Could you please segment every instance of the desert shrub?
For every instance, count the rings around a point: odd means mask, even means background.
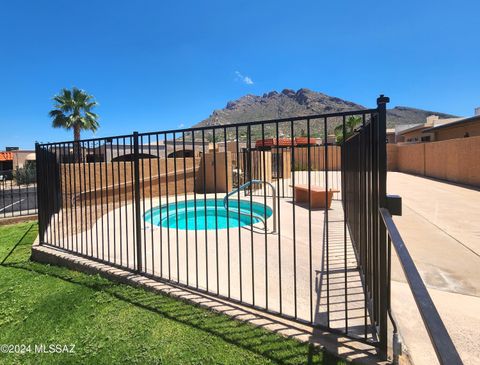
[[[32,161],[27,161],[23,167],[18,168],[15,170],[13,175],[14,179],[18,185],[27,184],[28,184],[36,182],[36,166],[34,162]]]

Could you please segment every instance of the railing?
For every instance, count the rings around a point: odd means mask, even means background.
[[[276,190],[274,186],[270,183],[265,181],[259,180],[252,180],[248,182],[235,189],[226,195],[223,200],[224,207],[228,211],[230,211],[228,201],[229,197],[244,190],[253,184],[261,184],[270,186],[273,192],[272,196],[273,212],[273,231],[270,233],[276,233],[277,216],[276,211]],[[265,231],[267,231],[267,223],[265,219],[260,215],[255,214],[254,216],[263,222]],[[239,207],[237,214],[246,216],[251,218],[252,213],[243,212]]]
[[[406,246],[388,210],[384,208],[380,208],[380,213],[382,220],[387,232],[389,250],[391,253],[391,246],[393,245],[421,316],[428,333],[438,359],[441,365],[461,365],[463,363],[434,304]]]
[[[17,172],[12,170],[0,171],[0,219],[19,216],[33,215],[37,214],[37,187],[34,169],[28,170],[28,172],[23,172],[23,169]]]

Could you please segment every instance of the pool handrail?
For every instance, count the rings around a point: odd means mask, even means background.
[[[234,194],[238,193],[246,188],[251,185],[256,184],[261,184],[268,185],[272,188],[273,194],[272,193],[273,203],[273,229],[272,233],[276,233],[276,190],[274,186],[270,183],[262,180],[252,179],[225,195],[223,202],[224,206],[227,211],[231,211],[227,205],[228,198]],[[266,219],[258,214],[254,216],[259,219],[264,223],[265,231],[267,231],[267,226]],[[239,206],[238,213],[240,215],[251,216],[251,213],[242,212]]]

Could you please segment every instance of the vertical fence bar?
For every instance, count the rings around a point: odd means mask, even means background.
[[[44,203],[42,199],[44,197],[43,190],[43,170],[41,162],[42,161],[41,154],[41,148],[38,142],[35,144],[36,166],[37,195],[37,211],[38,221],[39,243],[44,244]],[[2,190],[2,196],[4,200],[4,190]],[[2,204],[5,206],[5,203]]]
[[[179,241],[178,239],[179,235],[178,224],[179,226],[178,217],[178,197],[177,174],[177,161],[176,138],[176,134],[174,131],[172,135],[173,147],[173,156],[174,170],[173,168],[174,176],[174,183],[175,205],[175,228],[176,236],[175,234],[176,248],[176,272],[177,274],[176,279],[177,283],[180,282],[180,273],[179,268],[180,264],[179,257]]]
[[[203,169],[202,173],[203,181],[203,198],[204,210],[208,209],[207,208],[207,200],[206,195],[207,191],[206,186],[206,164],[205,139],[205,131],[206,130],[202,129],[202,154],[203,162],[202,160]],[[205,270],[206,290],[209,291],[209,278],[208,255],[208,242],[207,219],[207,214],[205,214],[204,218],[204,223],[205,255]]]
[[[152,176],[152,163],[151,158],[152,160],[151,141],[151,136],[149,133],[148,137],[149,169],[149,184],[150,204],[149,208],[150,212],[150,233],[151,245],[150,243],[151,251],[151,274],[154,275],[155,261],[154,263],[155,255],[154,235],[153,222],[153,199]],[[146,262],[145,265],[146,267]]]
[[[280,175],[282,178],[282,184],[285,179],[284,172],[283,150],[280,149],[279,136],[279,125],[277,121],[275,124],[275,131],[277,148],[276,149],[276,162],[277,178],[276,176],[277,184],[277,201],[272,203],[277,205],[277,213],[278,219],[277,223],[278,231],[278,274],[279,296],[279,312],[283,314],[282,297],[282,266],[281,243],[281,223],[280,188]],[[281,160],[281,175],[280,172],[280,158]]]
[[[312,229],[311,225],[312,221],[312,191],[311,172],[312,168],[311,161],[310,136],[311,135],[310,128],[310,119],[307,119],[307,167],[308,201],[308,243],[309,261],[308,265],[309,269],[309,303],[310,323],[314,324],[313,323],[314,314],[313,313],[313,291],[314,287],[313,284],[312,261]],[[325,201],[328,202],[328,200]]]
[[[156,146],[157,160],[158,182],[158,188],[159,194],[158,192],[159,201],[158,205],[159,209],[159,233],[160,239],[159,260],[159,264],[160,268],[159,269],[160,277],[163,277],[163,244],[162,221],[162,197],[161,178],[162,174],[161,173],[160,155],[159,140],[159,135],[157,132],[156,137]],[[152,214],[153,216],[153,211]]]
[[[293,231],[293,276],[294,298],[294,318],[297,319],[298,312],[297,291],[297,262],[296,231],[295,227],[296,223],[295,198],[296,200],[295,185],[295,175],[296,171],[295,166],[295,159],[294,126],[294,122],[290,120],[291,148],[291,167],[292,195],[293,199],[292,210],[293,221],[292,225]]]
[[[145,186],[145,157],[144,144],[143,135],[139,135],[139,149],[141,145],[141,153],[139,150],[139,164],[141,162],[141,170],[140,174],[141,178],[141,203],[143,214],[146,211],[145,200],[146,191]],[[143,229],[143,265],[142,267],[144,272],[147,272],[147,251],[146,247],[147,241],[146,235],[147,233],[146,229]]]
[[[197,210],[197,185],[196,164],[195,137],[195,133],[193,130],[191,135],[192,147],[192,154],[193,176],[193,186],[194,208],[194,213],[195,229],[194,233],[195,241],[195,286],[198,290],[199,285],[199,281],[198,277],[199,273],[198,266],[198,233]]]
[[[242,230],[240,222],[240,190],[237,194],[237,204],[239,224],[238,227],[238,249],[239,249],[238,253],[239,257],[239,290],[240,302],[243,298],[242,261],[242,249],[241,230]],[[238,126],[235,127],[236,145],[236,160],[237,182],[237,188],[239,188],[241,184],[240,181],[240,164],[239,143],[239,139]],[[243,166],[243,170],[246,168]]]
[[[251,184],[249,188],[250,190],[250,195],[249,199],[250,207],[250,223],[251,225],[250,230],[251,236],[250,234],[251,243],[250,241],[251,253],[251,272],[252,300],[252,304],[255,305],[255,277],[254,256],[254,252],[253,223],[253,215],[252,202],[253,188]],[[252,171],[252,151],[251,144],[252,146],[251,137],[251,127],[249,124],[247,127],[247,142],[248,160],[248,164],[249,180],[253,180]]]
[[[122,222],[122,191],[121,186],[122,188],[121,163],[119,150],[120,142],[120,138],[117,138],[116,149],[116,157],[118,185],[118,202],[119,226],[120,230],[119,237],[119,253],[120,265],[123,266],[123,227],[127,225],[126,222]],[[124,150],[125,142],[123,138],[122,150],[124,154],[125,148]],[[122,182],[125,184],[125,181]]]
[[[344,205],[343,213],[344,227],[343,233],[344,243],[344,282],[345,310],[345,332],[348,333],[348,285],[347,257],[347,222],[345,202],[345,193],[346,189],[345,182],[345,178],[346,177],[342,176],[342,188],[341,186],[342,194],[342,198]],[[342,118],[342,144],[344,144],[347,138],[346,131],[346,118],[344,115]],[[341,160],[342,169],[344,169],[344,164],[346,163],[343,152],[342,154],[342,162]]]
[[[231,264],[230,259],[231,261],[230,254],[230,223],[229,214],[230,216],[229,207],[229,200],[227,197],[226,202],[226,211],[227,219],[226,217],[227,229],[227,280],[228,298],[232,297],[231,296],[231,272],[230,268]],[[225,179],[225,193],[227,194],[230,192],[228,188],[229,184],[229,180],[228,177],[229,173],[228,164],[227,141],[227,131],[226,127],[223,128],[224,136],[224,157]]]
[[[266,211],[267,203],[267,184],[266,186],[267,178],[266,168],[265,145],[265,124],[262,122],[261,127],[262,149],[260,159],[261,157],[261,164],[264,170],[261,172],[262,180],[265,182],[262,184],[263,194],[263,200],[264,206],[263,213],[266,220],[267,215]],[[268,311],[269,308],[269,296],[268,263],[268,240],[267,235],[268,223],[265,219],[264,244],[264,271],[265,279],[264,277],[265,285],[265,306]],[[272,203],[275,204],[275,202]]]
[[[216,285],[217,287],[216,294],[219,294],[220,287],[219,284],[219,261],[218,254],[219,250],[218,223],[218,218],[217,195],[217,165],[216,148],[217,150],[216,144],[216,140],[215,127],[212,131],[213,147],[213,163],[214,169],[213,167],[214,177],[214,197],[215,219],[215,251],[216,273]]]
[[[188,217],[187,194],[187,178],[186,161],[185,132],[182,132],[182,143],[183,153],[182,151],[183,159],[183,175],[184,187],[183,185],[184,191],[184,207],[186,216],[185,223],[186,225],[185,230],[185,255],[186,261],[185,259],[186,275],[186,284],[189,285],[189,251],[188,246],[189,248],[188,233],[189,229],[188,224]]]
[[[387,282],[387,270],[386,229],[384,224],[380,224],[379,231],[379,249],[380,261],[379,266],[380,290],[379,301],[380,299],[379,327],[380,347],[386,357],[387,351],[387,318],[388,302],[387,298],[389,282]],[[386,185],[387,171],[386,148],[386,105],[389,101],[389,98],[382,95],[377,99],[378,115],[378,158],[379,184],[378,188],[379,198],[379,207],[386,208]],[[375,214],[380,215],[379,211]],[[379,210],[376,206],[375,210]]]
[[[325,223],[324,227],[325,231],[325,240],[326,258],[327,256],[326,265],[327,292],[327,327],[330,327],[330,273],[329,266],[330,262],[329,251],[329,229],[328,194],[329,187],[328,180],[328,133],[327,118],[324,118],[324,135],[327,136],[325,143],[324,160],[325,182],[325,189],[326,193],[325,200]]]
[[[167,144],[168,140],[168,135],[164,132],[165,166],[165,187],[166,193],[165,191],[166,201],[166,209],[167,231],[167,251],[168,273],[168,280],[171,280],[171,256],[170,233],[170,215],[169,196],[168,175],[169,173]]]
[[[139,156],[139,139],[138,132],[133,132],[134,152],[134,191],[135,219],[136,241],[136,251],[137,265],[136,270],[141,273],[142,269],[142,238],[141,227],[140,186]]]

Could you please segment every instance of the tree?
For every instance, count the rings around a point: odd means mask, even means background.
[[[98,115],[91,110],[98,105],[93,96],[89,95],[83,90],[73,87],[71,90],[63,88],[59,94],[54,96],[55,108],[49,112],[49,116],[53,119],[51,124],[55,128],[64,128],[68,130],[73,129],[74,140],[79,142],[81,130],[90,130],[95,132],[99,128]],[[80,147],[78,143],[74,143],[74,148],[75,158],[80,157]]]
[[[347,139],[351,136],[352,136],[354,132],[356,127],[362,124],[362,118],[359,116],[350,116],[345,122],[345,139]],[[343,123],[335,127],[334,131],[336,138],[336,142],[338,143],[342,143],[344,139]]]

